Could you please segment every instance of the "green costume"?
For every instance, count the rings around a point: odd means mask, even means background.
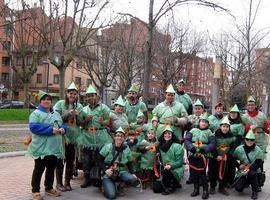
[[[69,112],[70,110],[74,109],[73,105],[70,104],[66,106],[65,104],[65,100],[60,100],[54,105],[53,109],[58,112],[61,115],[63,120],[67,123],[68,127],[65,137],[66,142],[73,144],[77,144],[77,139],[79,136],[81,132],[80,127],[76,123],[77,119],[81,121],[83,116],[83,107],[80,103],[76,103],[76,108],[75,108],[78,114],[76,117],[76,119],[74,119],[74,116],[70,115]]]
[[[165,100],[165,101],[157,105],[152,112],[153,113],[153,117],[152,121],[158,121],[157,134],[157,139],[161,136],[164,130],[164,129],[167,125],[171,125],[173,131],[176,136],[181,139],[182,137],[182,127],[187,121],[187,119],[183,119],[183,117],[187,118],[187,113],[184,107],[181,103],[175,101],[170,104]],[[178,118],[176,123],[174,123],[172,118],[173,116]]]
[[[131,158],[132,156],[130,148],[127,146],[126,146],[122,153],[118,155],[114,162],[115,163],[117,164],[117,169],[119,170],[120,174],[126,171],[126,164],[131,161]],[[110,144],[106,144],[100,151],[100,155],[101,155],[105,158],[104,161],[105,165],[106,165],[109,167],[108,165],[110,165],[116,153],[113,149],[113,145],[111,142]],[[121,156],[121,160],[120,158]],[[107,176],[106,174],[105,176]]]
[[[149,170],[153,170],[153,162],[156,154],[156,150],[157,142],[151,142],[145,139],[144,139],[138,144],[138,148],[149,146],[153,146],[152,147],[150,150],[146,150],[146,152],[142,153],[141,154],[139,162],[140,168],[141,169],[146,170],[151,169]]]
[[[194,114],[190,115],[188,117],[188,123],[189,121],[192,125],[192,127],[195,127],[199,125],[199,120],[201,116],[197,116]]]
[[[57,112],[52,112],[50,113],[44,112],[38,109],[36,109],[36,110],[32,112],[29,118],[29,126],[31,126],[31,124],[37,124],[46,125],[51,127],[51,135],[42,135],[32,134],[32,140],[28,147],[27,154],[36,159],[41,158],[42,160],[45,156],[52,155],[56,156],[58,158],[64,158],[64,143],[63,136],[59,134],[53,134],[52,132],[52,128],[58,128],[63,124],[62,119],[59,113]]]
[[[126,101],[125,104],[125,112],[128,118],[128,122],[131,123],[135,123],[136,121],[136,117],[139,110],[144,113],[145,112],[147,112],[147,109],[145,103],[141,101],[139,101],[135,104],[132,104],[128,101]]]
[[[180,182],[184,174],[183,160],[184,154],[184,149],[182,145],[177,143],[173,143],[167,152],[162,152],[164,151],[160,150],[161,159],[163,164],[167,164],[167,163],[171,165],[171,170],[170,170],[176,179]]]
[[[209,119],[209,127],[212,132],[214,132],[220,127],[220,123],[221,119],[217,118],[215,115],[211,115],[207,118]]]
[[[83,109],[83,113],[84,117],[87,117],[88,115],[92,115],[93,117],[84,128],[82,131],[82,133],[79,137],[77,141],[78,141],[78,145],[84,148],[89,148],[94,150],[95,149],[100,148],[106,144],[112,142],[112,138],[111,137],[108,133],[106,127],[106,123],[108,123],[110,110],[105,104],[99,103],[93,108],[89,108],[91,107],[89,105],[84,107]],[[102,117],[104,121],[104,125],[101,125],[99,121],[101,117]]]
[[[190,97],[187,93],[185,93],[182,95],[178,93],[176,93],[175,97],[176,101],[182,103],[187,111],[191,105],[192,106],[193,103],[191,98]]]
[[[144,139],[148,129],[148,125],[143,123],[142,125],[136,123],[132,123],[132,124],[134,128],[133,128],[135,131],[136,139],[138,140],[138,144],[139,143]]]
[[[125,130],[128,130],[129,128],[128,118],[127,117],[125,113],[117,113],[116,111],[112,110],[111,110],[109,115],[110,119],[112,122],[112,130],[116,130],[120,127],[121,127]]]

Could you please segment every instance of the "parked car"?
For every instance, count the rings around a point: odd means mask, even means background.
[[[23,108],[24,104],[24,102],[20,101],[3,100],[2,103],[1,105],[0,103],[0,109],[9,108]]]

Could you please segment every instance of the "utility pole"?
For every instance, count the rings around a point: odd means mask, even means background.
[[[222,66],[221,58],[218,56],[216,56],[216,59],[214,67],[214,77],[213,75],[214,82],[213,86],[212,101],[212,115],[215,111],[215,106],[218,102],[219,90],[219,81],[221,77],[221,64]]]

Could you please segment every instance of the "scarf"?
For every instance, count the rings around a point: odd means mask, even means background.
[[[248,115],[251,117],[256,117],[254,116],[258,115],[259,112],[257,110],[250,112],[248,110]]]

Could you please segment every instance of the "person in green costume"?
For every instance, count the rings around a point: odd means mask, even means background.
[[[180,182],[183,177],[184,173],[183,161],[184,153],[184,149],[179,140],[174,133],[170,125],[167,125],[164,130],[163,133],[159,139],[158,152],[159,157],[158,159],[161,171],[159,173],[159,180],[157,180],[154,184],[153,191],[156,193],[160,193],[160,192],[164,195],[168,195],[174,192],[177,188],[181,188],[181,186]]]
[[[148,118],[147,113],[147,109],[146,104],[142,101],[138,99],[138,90],[134,84],[129,88],[127,96],[127,100],[125,103],[125,112],[128,118],[128,122],[131,123],[135,123],[136,121],[136,117],[139,110],[141,110],[143,113],[145,117],[145,121],[147,124]]]
[[[209,120],[207,115],[202,115],[199,121],[199,126],[190,130],[186,135],[184,141],[185,147],[190,153],[188,159],[190,170],[190,174],[194,183],[194,189],[190,196],[194,197],[199,195],[199,191],[200,183],[203,187],[203,191],[202,198],[207,200],[209,197],[208,186],[206,174],[207,162],[207,158],[212,157],[211,153],[215,148],[216,144],[215,143],[215,139],[214,135],[209,128]]]
[[[120,95],[117,100],[114,104],[114,110],[111,110],[109,115],[110,117],[108,127],[110,128],[110,132],[114,132],[121,126],[124,130],[128,130],[129,129],[129,125],[127,116],[124,111],[125,105],[125,103],[121,95]]]
[[[97,157],[101,148],[108,143],[112,142],[112,139],[107,130],[107,127],[109,119],[109,115],[110,109],[106,105],[101,103],[98,99],[98,96],[96,91],[91,84],[89,86],[86,93],[88,105],[83,108],[84,122],[82,132],[77,140],[78,145],[82,148],[83,152],[83,161],[84,181],[80,187],[85,188],[91,185],[91,178],[94,186],[98,186],[101,184],[100,180],[93,180],[94,177],[90,177],[90,173],[97,177],[96,173],[98,170],[97,161]]]
[[[236,191],[241,192],[243,191],[247,184],[251,184],[252,190],[251,200],[252,199],[257,199],[258,197],[259,186],[258,179],[258,173],[260,173],[260,169],[263,162],[263,152],[260,147],[255,144],[255,136],[252,129],[251,128],[245,137],[245,139],[244,144],[237,147],[233,154],[234,157],[239,161],[237,174],[236,176],[235,183],[234,183]]]
[[[132,154],[130,148],[124,143],[125,139],[125,133],[121,126],[114,134],[114,142],[107,144],[100,150],[98,159],[99,165],[102,171],[102,183],[103,187],[104,195],[107,199],[116,199],[116,198],[120,188],[116,186],[117,182],[124,182],[127,184],[137,183],[137,178],[134,172],[131,160]]]
[[[214,152],[213,153],[213,159],[210,160],[208,166],[209,171],[210,187],[210,194],[215,194],[215,188],[217,185],[217,180],[219,183],[219,193],[224,194],[222,195],[228,196],[229,194],[227,190],[226,189],[227,185],[229,182],[229,178],[232,177],[234,178],[235,174],[231,169],[234,164],[232,155],[235,149],[235,148],[239,146],[241,142],[241,138],[237,140],[235,136],[231,133],[230,128],[230,123],[227,116],[221,120],[220,124],[220,128],[216,130],[215,134],[216,148]]]
[[[155,129],[150,125],[144,139],[138,144],[138,150],[141,154],[139,161],[139,167],[141,171],[140,172],[140,177],[142,181],[143,187],[143,189],[146,189],[146,183],[150,183],[151,190],[152,188],[153,190],[153,185],[155,181],[155,177],[153,169],[154,159],[156,154],[156,150],[158,145],[158,143],[156,139]]]
[[[147,128],[147,124],[145,124],[144,116],[142,112],[139,109],[136,119],[136,123],[132,123],[130,124],[130,128],[135,130],[135,134],[137,139],[138,139],[138,143],[139,143],[144,139],[147,132],[148,126]]]
[[[53,111],[52,106],[52,97],[48,94],[42,91],[39,91],[40,104],[36,110],[32,112],[29,118],[29,128],[32,134],[32,140],[27,149],[27,154],[33,158],[35,163],[31,181],[32,189],[32,196],[33,200],[41,200],[43,199],[40,193],[40,184],[42,175],[46,167],[45,180],[45,194],[56,197],[61,195],[61,193],[53,188],[54,176],[54,171],[56,167],[57,163],[57,159],[64,159],[64,143],[63,136],[66,132],[67,128],[63,122],[61,117],[59,113]]]
[[[209,116],[209,127],[213,133],[214,132],[220,127],[220,122],[223,117],[224,107],[222,103],[219,103],[215,105],[215,112],[214,114]]]
[[[127,138],[125,142],[126,145],[130,148],[132,155],[131,160],[133,164],[134,169],[136,173],[136,175],[139,170],[138,159],[138,158],[140,154],[139,154],[137,150],[138,144],[138,139],[136,137],[135,130],[133,129],[129,129],[128,133],[127,131],[126,133]]]
[[[79,126],[81,125],[82,119],[83,106],[78,102],[78,90],[74,82],[72,82],[67,89],[66,95],[64,100],[58,101],[54,106],[54,110],[58,112],[61,116],[63,121],[68,125],[67,133],[65,135],[65,160],[61,159],[58,159],[56,170],[56,179],[57,183],[56,188],[61,191],[71,191],[72,189],[70,184],[70,180],[72,179],[74,165],[75,157],[75,149],[76,141],[80,133],[80,129]],[[64,163],[66,163],[65,174],[65,184],[63,185],[62,179],[64,168]]]
[[[187,122],[187,113],[182,103],[175,101],[175,90],[174,90],[172,85],[170,84],[167,89],[165,95],[165,101],[164,101],[156,106],[152,112],[153,113],[152,124],[155,127],[157,127],[157,140],[161,136],[166,126],[169,125],[171,126],[174,133],[177,137],[181,140],[183,136],[183,128],[184,126]]]
[[[192,100],[188,94],[184,92],[185,84],[186,84],[184,80],[182,79],[180,80],[179,80],[176,86],[177,86],[176,98],[176,102],[177,101],[183,104],[189,116],[190,114],[191,116],[193,108],[193,104]]]

